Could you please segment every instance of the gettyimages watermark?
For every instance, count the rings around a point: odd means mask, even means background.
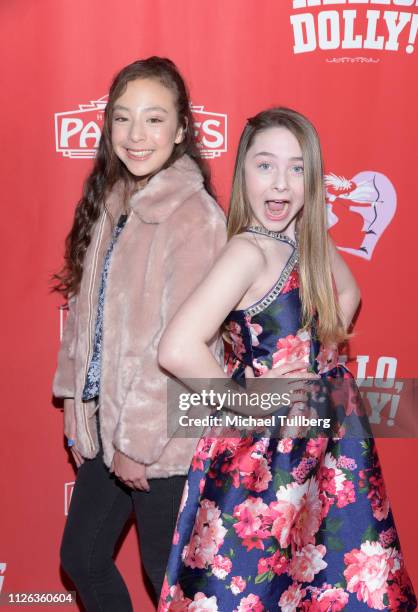
[[[372,379],[356,380],[349,375],[316,379],[275,379],[257,378],[247,380],[245,387],[229,379],[188,379],[181,382],[172,379],[168,380],[167,399],[167,437],[199,438],[203,435],[225,437],[251,435],[259,435],[280,438],[294,437],[367,438],[373,437],[394,438],[418,438],[418,379]]]

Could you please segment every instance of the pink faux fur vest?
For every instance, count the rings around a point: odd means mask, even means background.
[[[137,461],[146,464],[148,477],[165,477],[187,473],[197,439],[167,438],[166,413],[166,375],[157,364],[157,349],[163,331],[180,305],[207,273],[226,240],[225,217],[218,204],[206,193],[198,166],[187,156],[183,156],[170,167],[160,172],[130,200],[130,214],[112,254],[106,289],[102,352],[102,368],[99,413],[105,464],[110,466],[115,448]],[[81,397],[92,349],[97,300],[103,261],[112,231],[109,215],[104,212],[94,227],[91,241],[85,257],[83,278],[78,295],[71,301],[53,385],[55,397],[75,397],[77,430],[77,446],[84,457],[93,458],[99,451],[94,402],[82,402]],[[122,212],[121,189],[117,185],[107,200],[107,207],[115,221]]]

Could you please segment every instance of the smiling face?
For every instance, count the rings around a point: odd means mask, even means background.
[[[246,153],[244,166],[246,195],[252,211],[252,224],[264,226],[268,230],[284,232],[293,239],[297,215],[304,205],[304,169],[301,148],[295,136],[285,127],[271,127],[257,133],[251,146]]]
[[[112,127],[112,145],[116,155],[133,175],[139,178],[145,178],[149,175],[157,172],[171,156],[174,146],[183,140],[183,128],[179,127],[174,93],[156,79],[144,78],[128,82],[126,89],[122,95],[116,100],[113,108]]]

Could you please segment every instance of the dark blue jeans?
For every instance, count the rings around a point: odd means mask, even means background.
[[[124,485],[104,466],[101,452],[95,459],[85,461],[78,471],[61,547],[61,561],[63,568],[74,583],[83,604],[88,612],[102,611],[117,612],[132,611],[132,603],[126,586],[113,560],[115,547],[125,525],[134,510],[140,538],[141,557],[147,575],[152,583],[157,601],[162,585],[181,498],[186,476],[150,479],[150,492],[134,491]]]

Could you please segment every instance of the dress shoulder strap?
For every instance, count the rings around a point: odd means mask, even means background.
[[[273,238],[280,241],[285,242],[292,246],[295,250],[297,247],[297,242],[285,234],[280,232],[269,230],[261,226],[250,226],[244,230],[249,233],[258,234]]]

